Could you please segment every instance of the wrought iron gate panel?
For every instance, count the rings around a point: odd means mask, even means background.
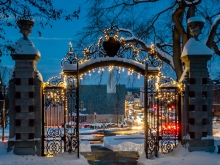
[[[44,88],[43,94],[43,98],[44,106],[43,104],[44,114],[44,155],[53,155],[58,153],[62,153],[67,151],[70,152],[75,151],[78,147],[78,135],[76,131],[76,124],[73,120],[74,113],[76,112],[76,87],[75,78],[70,76],[66,77],[60,76],[62,77],[55,77],[48,82]]]
[[[148,95],[148,110],[147,108],[148,117],[147,122],[148,120],[148,127],[147,133],[148,131],[147,148],[148,154],[154,153],[156,157],[158,154],[158,152],[165,153],[171,152],[176,146],[178,143],[180,132],[179,124],[178,120],[179,116],[178,111],[179,113],[178,106],[178,87],[174,86],[173,86],[169,83],[165,85],[157,86],[158,82],[157,83],[157,78],[154,77],[149,79],[148,84],[147,97]]]
[[[43,96],[44,102],[44,155],[51,155],[59,153],[64,152],[65,149],[64,132],[63,126],[65,122],[65,90],[61,87],[45,87],[43,92],[44,98]]]
[[[158,107],[159,119],[159,140],[160,138],[159,146],[160,150],[162,153],[166,153],[170,152],[175,148],[178,143],[179,132],[178,117],[178,95],[177,88],[175,87],[164,87],[160,89],[158,95],[158,103],[159,109]]]
[[[69,139],[68,138],[69,142],[67,145],[68,146],[67,149],[68,152],[75,152],[79,145],[78,143],[79,141],[79,133],[77,130],[77,125],[78,127],[76,120],[77,107],[75,106],[77,105],[76,100],[77,94],[76,77],[72,76],[68,76],[66,79],[67,89],[66,91],[67,109],[67,126],[66,128]]]

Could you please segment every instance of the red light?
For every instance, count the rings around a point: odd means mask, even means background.
[[[157,106],[155,104],[153,107],[154,110],[157,110]]]
[[[169,130],[172,129],[177,130],[175,129],[179,130],[179,126],[177,125],[167,125],[163,126],[164,131],[165,130]]]

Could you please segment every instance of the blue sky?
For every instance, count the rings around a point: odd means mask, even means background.
[[[58,76],[62,69],[60,64],[62,59],[67,52],[69,48],[69,42],[74,39],[75,41],[74,35],[83,28],[86,24],[86,20],[85,15],[86,15],[87,7],[84,2],[86,0],[76,0],[72,1],[64,1],[70,3],[60,3],[55,1],[60,7],[65,8],[69,11],[72,10],[76,10],[80,7],[81,10],[79,19],[73,19],[73,21],[68,21],[62,20],[54,21],[52,24],[53,27],[51,28],[48,26],[43,29],[35,25],[32,30],[32,32],[29,36],[29,39],[33,42],[35,46],[41,53],[41,58],[37,64],[37,68],[41,73],[43,77],[43,81],[46,82],[50,78],[54,76]],[[6,37],[11,40],[15,42],[23,35],[19,31],[19,29],[11,28],[6,28]],[[83,84],[97,84],[100,80],[99,75],[95,74],[97,75],[92,75],[87,77],[83,82]],[[10,56],[2,56],[2,65],[7,66],[13,69],[14,62]],[[127,81],[127,77],[124,73],[123,80],[119,83],[124,84],[131,85],[131,83]],[[108,73],[104,75],[102,80],[102,84],[106,84],[108,79]],[[143,80],[136,81],[134,85],[138,87],[143,84]],[[39,37],[38,31],[40,31],[43,36]]]
[[[64,56],[64,55],[68,50],[69,46],[69,42],[74,39],[75,40],[77,39],[73,36],[79,31],[82,30],[83,27],[86,26],[86,21],[85,17],[88,6],[85,5],[85,0],[77,0],[71,1],[65,0],[66,3],[60,3],[60,1],[54,1],[57,3],[54,5],[58,5],[62,8],[66,8],[69,12],[69,10],[77,10],[79,6],[81,8],[80,19],[72,19],[74,20],[69,22],[62,20],[54,21],[52,29],[48,26],[43,29],[35,25],[32,30],[32,34],[28,35],[30,39],[39,50],[41,53],[41,59],[37,64],[37,68],[41,73],[43,77],[44,82],[51,78],[51,77],[59,75],[62,69],[60,64],[61,60]],[[7,32],[6,37],[16,42],[23,35],[19,33],[19,29],[7,28],[6,30]],[[11,68],[14,66],[14,62],[10,56],[2,56],[2,64],[7,66]],[[89,77],[88,76],[84,84],[97,84],[99,81],[98,75],[93,75]],[[219,70],[218,60],[214,60],[211,65],[213,66],[212,72],[218,70]],[[123,74],[123,80],[119,83],[124,84],[131,85],[131,82],[128,82],[126,74]],[[139,86],[143,85],[143,79],[136,81],[135,86]],[[108,78],[108,74],[105,74],[104,79],[103,77],[102,83],[106,83]],[[38,31],[41,31],[42,35],[43,36],[39,37]],[[220,57],[215,57],[218,59]],[[164,1],[161,2],[165,3]]]
[[[51,28],[48,26],[43,29],[37,26],[34,26],[32,30],[32,34],[29,35],[29,39],[33,42],[36,48],[38,48],[41,53],[41,58],[39,62],[37,64],[37,69],[42,73],[44,80],[45,81],[52,76],[55,76],[59,74],[61,70],[60,62],[64,55],[67,51],[69,46],[68,44],[71,40],[76,32],[77,31],[81,29],[85,24],[84,23],[84,9],[83,4],[82,6],[83,1],[77,0],[74,5],[75,6],[71,5],[70,9],[77,10],[80,5],[81,8],[80,19],[73,19],[73,21],[69,22],[67,22],[63,20],[55,21],[52,23],[53,27]],[[9,28],[7,28],[7,38],[13,40],[13,41],[17,41],[22,35],[23,34],[19,33],[19,29]],[[6,65],[10,67],[13,67],[14,63],[10,56],[3,56],[2,63],[4,65]],[[41,31],[43,37],[39,37],[39,35],[37,31]]]

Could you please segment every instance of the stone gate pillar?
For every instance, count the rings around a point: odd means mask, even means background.
[[[202,20],[196,17],[191,17],[188,21],[189,28],[193,37],[189,39],[185,45],[181,56],[181,60],[185,63],[185,67],[189,67],[188,78],[188,94],[187,92],[188,97],[185,103],[188,102],[188,106],[186,108],[188,115],[188,129],[189,137],[188,141],[189,145],[188,151],[202,151],[213,152],[215,149],[214,144],[214,140],[212,136],[212,111],[211,113],[212,107],[212,85],[209,79],[209,74],[207,66],[208,59],[209,61],[212,56],[212,51],[204,44],[198,40],[198,36],[200,32],[202,25]]]
[[[18,40],[14,46],[14,51],[11,56],[15,63],[13,74],[9,84],[9,107],[10,125],[9,132],[8,151],[13,150],[14,153],[20,155],[42,155],[42,104],[42,78],[41,74],[37,71],[36,66],[37,61],[39,61],[40,57],[40,53],[33,44],[28,38],[28,34],[31,33],[31,29],[34,23],[30,20],[21,20],[17,22],[21,32],[24,36]]]

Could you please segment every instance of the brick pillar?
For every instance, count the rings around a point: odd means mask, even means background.
[[[186,115],[188,112],[188,131],[190,139],[188,140],[189,146],[189,151],[202,151],[213,152],[215,148],[214,147],[214,141],[212,137],[212,118],[211,114],[212,106],[212,87],[211,83],[209,79],[209,73],[207,67],[207,61],[212,57],[212,51],[201,42],[197,41],[192,37],[186,44],[183,51],[181,58],[185,65],[185,66],[189,68],[188,77],[188,98],[185,98],[185,105],[187,101],[189,106],[185,110]]]
[[[11,54],[12,59],[15,61],[15,65],[14,69],[13,76],[10,81],[9,91],[10,99],[9,111],[10,115],[10,130],[8,146],[8,152],[14,147],[13,153],[20,155],[42,155],[41,151],[42,145],[42,108],[42,78],[40,74],[36,69],[36,63],[40,58],[40,54],[38,50],[34,46],[32,42],[28,39],[22,38],[18,40],[14,54]]]

